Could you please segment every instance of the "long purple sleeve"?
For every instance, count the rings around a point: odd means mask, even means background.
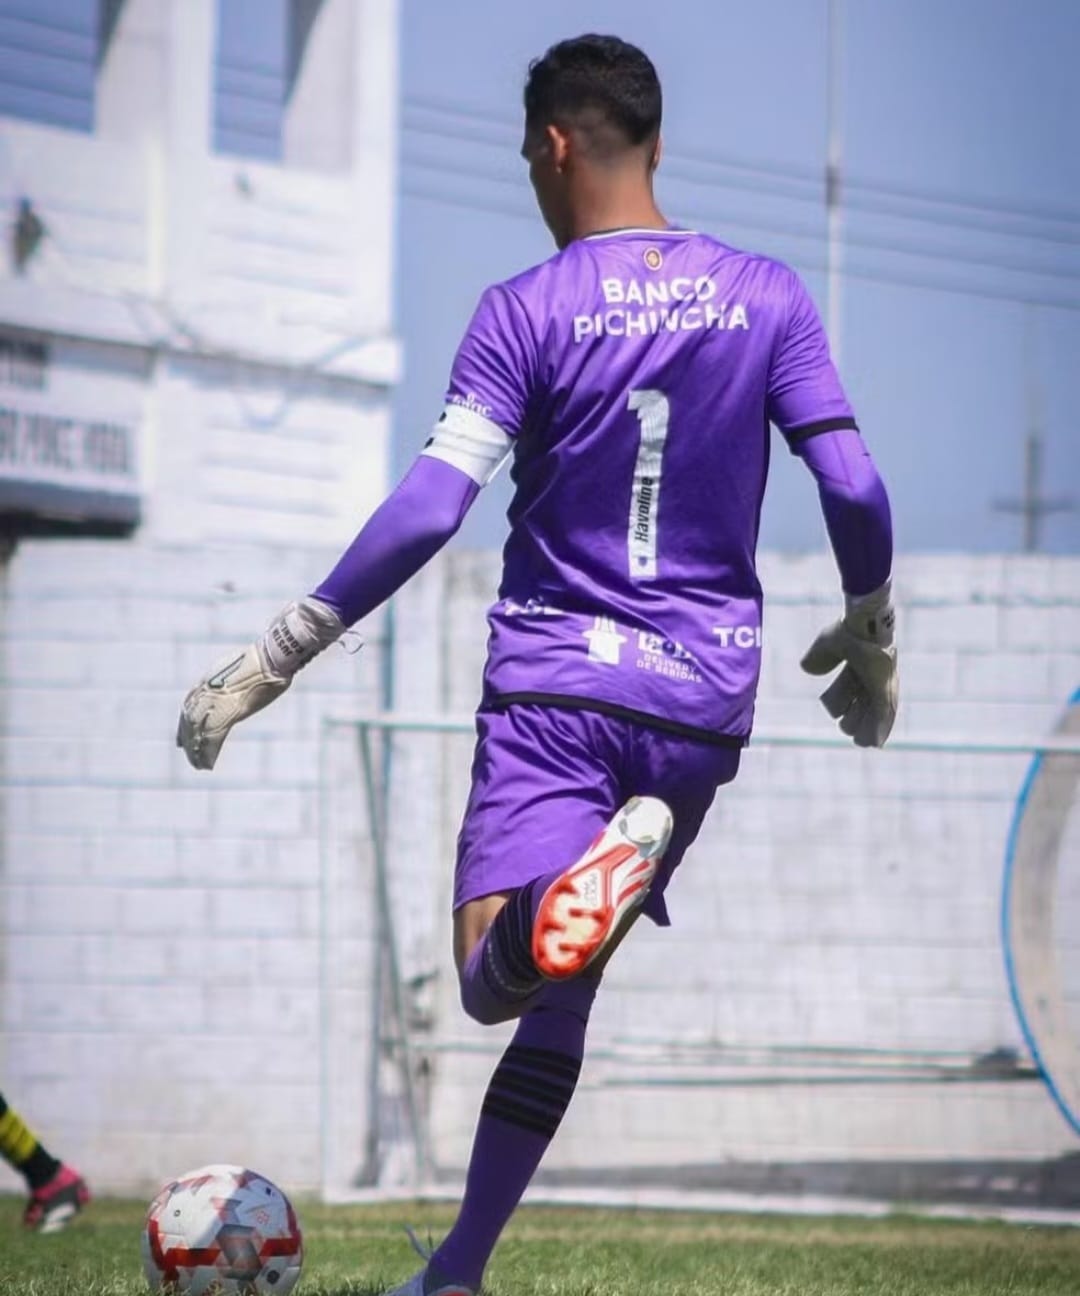
[[[892,560],[892,528],[889,501],[884,485],[858,432],[853,428],[819,433],[802,441],[794,448],[816,478],[827,529],[840,572],[844,592],[857,597],[879,588],[890,577]]]
[[[481,487],[463,471],[437,458],[421,454],[393,492],[372,515],[327,577],[316,589],[313,595],[333,608],[347,627],[370,613],[393,594],[433,556],[457,530]]]

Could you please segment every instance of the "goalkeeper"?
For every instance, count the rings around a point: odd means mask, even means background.
[[[666,926],[665,889],[720,787],[734,778],[751,729],[762,647],[762,595],[754,561],[772,423],[815,478],[842,585],[844,610],[812,643],[801,664],[811,675],[837,674],[821,696],[825,708],[859,747],[880,747],[894,723],[897,683],[890,587],[892,540],[888,500],[834,369],[819,318],[801,280],[785,265],[669,223],[653,201],[653,177],[660,158],[661,90],[652,64],[640,50],[613,37],[585,36],[555,45],[528,69],[523,156],[557,255],[483,294],[452,366],[445,407],[425,449],[318,588],[286,608],[259,639],[211,671],[184,700],[178,739],[194,767],[211,769],[230,728],[282,694],[302,666],[396,591],[445,543],[503,459],[510,456],[515,487],[501,585],[492,609],[470,793],[458,842],[454,890],[454,946],[464,1009],[479,1022],[519,1021],[483,1099],[461,1212],[447,1237],[397,1296],[473,1296],[500,1232],[530,1181],[572,1097],[582,1060],[587,1024],[604,965],[639,914]]]

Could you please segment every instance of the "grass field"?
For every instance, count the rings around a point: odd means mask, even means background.
[[[934,1221],[901,1216],[876,1220],[531,1208],[520,1211],[504,1237],[488,1275],[490,1296],[940,1296],[1080,1296],[1080,1229]],[[132,1296],[145,1291],[138,1250],[144,1204],[114,1200],[97,1201],[67,1232],[48,1237],[25,1234],[19,1225],[20,1199],[0,1196],[0,1296]],[[417,1264],[401,1226],[410,1221],[421,1235],[439,1236],[451,1218],[449,1209],[429,1206],[329,1207],[301,1202],[297,1204],[306,1241],[306,1263],[297,1296],[374,1296],[411,1273]]]

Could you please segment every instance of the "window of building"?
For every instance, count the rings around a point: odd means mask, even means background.
[[[116,14],[116,0],[0,0],[0,114],[80,131],[94,130],[94,91],[97,66]]]
[[[213,147],[220,152],[274,161],[282,159],[285,110],[290,69],[288,60],[290,3],[286,0],[218,0],[218,25],[214,83]]]

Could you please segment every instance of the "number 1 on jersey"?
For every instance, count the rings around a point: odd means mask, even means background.
[[[629,409],[636,412],[640,426],[640,441],[634,472],[630,503],[628,530],[629,574],[632,580],[653,580],[657,573],[657,535],[658,503],[662,466],[662,455],[669,424],[669,401],[661,391],[650,389],[630,390],[628,397]]]

